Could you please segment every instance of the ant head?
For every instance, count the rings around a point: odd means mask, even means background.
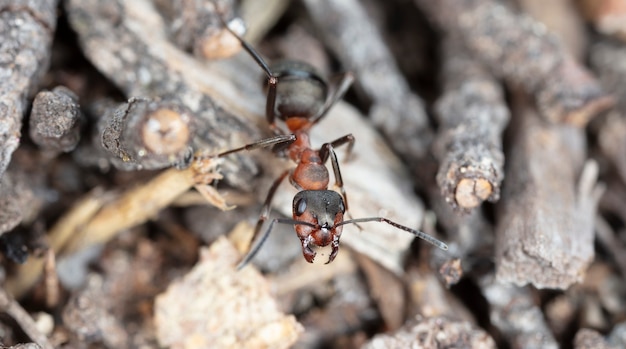
[[[311,245],[322,247],[332,244],[332,251],[329,257],[328,263],[332,262],[338,252],[340,238],[343,226],[341,224],[345,210],[344,200],[340,194],[334,191],[328,190],[305,190],[297,193],[294,198],[293,203],[293,216],[294,220],[308,224],[299,224],[295,225],[296,232],[302,243],[302,250],[305,258],[310,264],[314,260],[316,253],[311,249]]]

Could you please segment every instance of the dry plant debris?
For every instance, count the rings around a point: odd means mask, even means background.
[[[260,273],[250,266],[238,272],[235,268],[241,256],[230,242],[224,238],[220,238],[208,249],[201,250],[198,263],[183,279],[173,282],[164,293],[158,296],[155,302],[155,323],[160,345],[168,347],[185,348],[206,348],[210,347],[229,348],[289,348],[296,340],[303,329],[293,315],[284,315],[278,310],[276,302],[271,295],[269,285]]]
[[[0,348],[288,348],[470,347],[475,348],[623,348],[626,344],[626,88],[624,0],[542,2],[535,0],[347,1],[224,0],[8,0],[0,1],[0,306]],[[356,77],[352,88],[310,132],[313,148],[350,133],[357,139],[350,159],[341,148],[336,150],[353,218],[383,216],[443,239],[450,249],[439,251],[388,225],[370,222],[344,228],[339,255],[331,265],[311,265],[304,260],[292,224],[277,228],[248,268],[234,269],[249,247],[251,228],[272,182],[290,166],[277,149],[257,149],[215,158],[215,154],[273,136],[264,116],[267,99],[262,71],[225,27],[220,16],[271,64],[285,58],[309,61],[332,83],[347,70]],[[291,217],[295,189],[285,182],[277,190],[269,217]]]

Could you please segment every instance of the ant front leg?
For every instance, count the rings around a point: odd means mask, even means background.
[[[330,157],[336,183],[335,184],[336,187],[339,188],[343,197],[346,210],[348,209],[348,201],[340,169],[339,164],[334,148],[341,146],[347,143],[348,145],[348,151],[347,149],[348,156],[350,156],[355,140],[354,136],[352,134],[348,134],[332,142],[323,144],[319,151],[320,158],[324,164],[328,159]]]
[[[251,246],[255,241],[264,223],[268,218],[270,213],[271,203],[277,189],[282,182],[287,176],[291,170],[285,170],[274,182],[270,188],[266,198],[260,215],[254,230],[253,235],[251,239],[251,245],[250,250],[244,258],[239,264],[238,269],[243,268],[254,256],[258,251],[264,242],[271,229],[268,229],[266,233],[258,242],[255,246]]]
[[[264,139],[236,148],[215,155],[215,157],[221,157],[242,151],[248,151],[260,148],[273,147],[271,146],[282,145],[287,146],[292,143],[296,140],[296,136],[293,134],[286,135],[280,135]]]
[[[346,151],[346,158],[349,158],[352,153],[352,149],[354,146],[354,142],[355,140],[353,134],[348,134],[344,136],[333,141],[329,143],[324,143],[320,149],[320,157],[325,164],[330,156],[330,162],[333,168],[333,172],[335,175],[335,186],[341,190],[341,194],[343,197],[344,202],[346,206],[346,211],[348,208],[348,198],[346,195],[346,191],[343,186],[343,178],[341,175],[341,171],[339,168],[339,161],[337,160],[337,156],[334,149],[343,145],[347,143],[349,148]]]

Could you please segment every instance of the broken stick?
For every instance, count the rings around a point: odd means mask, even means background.
[[[437,102],[436,109],[440,126],[435,145],[435,152],[440,161],[437,182],[445,199],[451,206],[467,213],[477,207],[484,201],[498,201],[500,194],[500,186],[504,176],[504,156],[502,148],[502,133],[510,117],[500,84],[477,62],[469,55],[458,40],[449,37],[445,40],[443,57],[445,57],[443,72],[445,82],[443,94]]]
[[[0,64],[0,69],[4,72],[0,84],[0,109],[2,113],[0,124],[0,178],[3,175],[20,140],[22,120],[27,107],[27,98],[33,95],[36,88],[48,67],[50,56],[50,50],[56,25],[56,12],[57,0],[8,0],[2,2],[2,11],[0,11],[0,41],[2,45],[0,53],[4,58]]]
[[[74,150],[80,139],[80,123],[81,113],[78,98],[72,91],[62,86],[58,86],[51,91],[42,91],[37,94],[34,100],[29,122],[29,134],[31,139],[43,150],[56,155],[61,152],[68,152]]]
[[[528,99],[518,92],[514,99],[515,126],[510,129],[516,131],[512,138],[511,151],[502,198],[500,202],[501,216],[496,229],[496,257],[497,279],[502,282],[511,282],[521,286],[530,283],[539,288],[553,288],[566,289],[573,283],[582,281],[586,270],[594,255],[593,242],[594,238],[593,221],[600,190],[594,186],[596,179],[591,167],[585,167],[587,172],[583,171],[585,138],[582,130],[570,126],[548,123],[541,119]],[[580,174],[580,183],[576,183]]]
[[[158,169],[170,167],[174,165],[178,167],[187,167],[191,161],[193,156],[192,140],[194,133],[194,118],[189,110],[184,106],[178,103],[165,101],[159,99],[131,98],[128,103],[124,103],[114,110],[110,110],[101,117],[99,127],[102,137],[102,147],[117,158],[110,161],[121,169]]]
[[[611,106],[615,100],[604,92],[595,78],[568,53],[556,36],[550,33],[544,25],[526,15],[514,13],[511,9],[494,0],[445,0],[439,1],[415,0],[415,2],[444,32],[459,36],[465,46],[496,75],[505,79],[512,84],[521,85],[527,93],[534,95],[541,116],[552,122],[566,123],[581,127],[585,126],[592,117]]]

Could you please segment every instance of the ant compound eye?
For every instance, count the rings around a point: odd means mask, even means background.
[[[296,208],[295,212],[297,216],[299,216],[303,214],[306,210],[307,208],[307,204],[305,199],[304,198],[300,198],[296,203],[295,208]]]
[[[345,213],[345,206],[343,202],[340,202],[339,206],[339,210],[343,213]]]

